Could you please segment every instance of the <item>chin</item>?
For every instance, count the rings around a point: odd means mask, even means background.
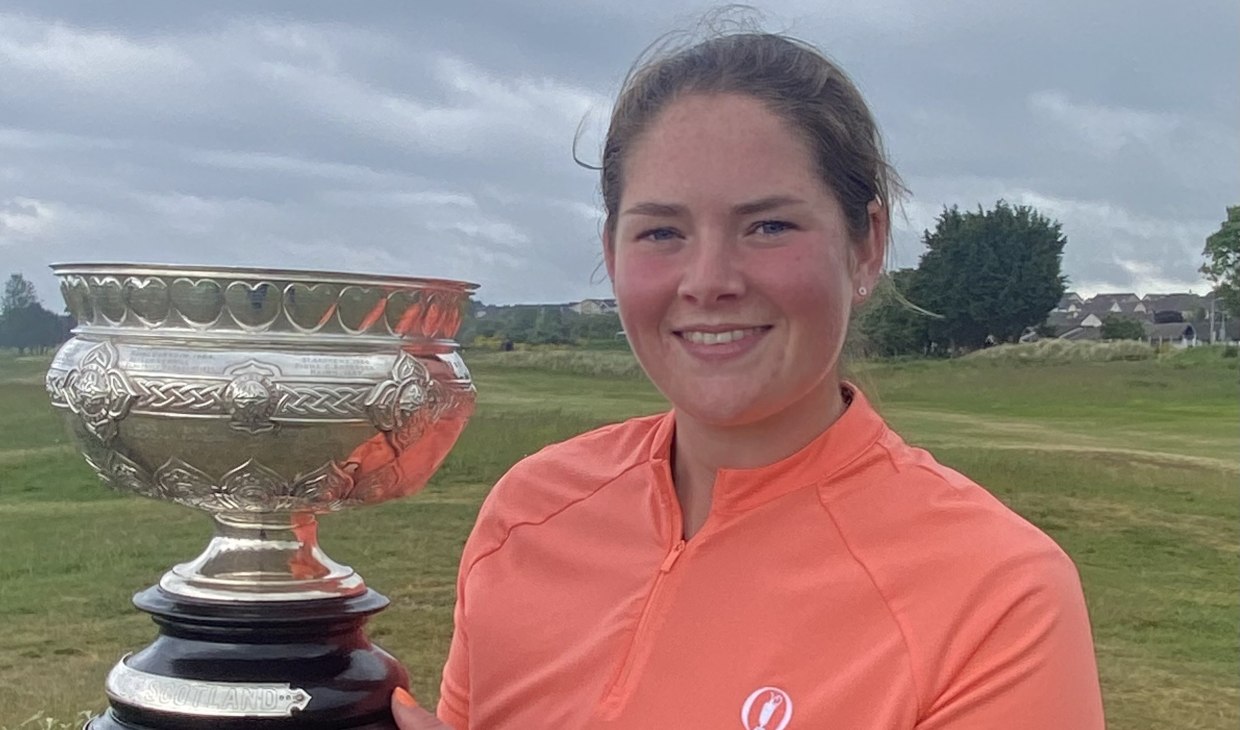
[[[676,409],[703,424],[718,427],[739,427],[758,422],[773,415],[769,407],[770,403],[758,398],[719,398],[715,392],[714,397],[705,397],[670,399]]]

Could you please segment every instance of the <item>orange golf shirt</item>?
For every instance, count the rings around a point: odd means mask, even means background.
[[[490,492],[464,551],[459,575],[454,635],[442,682],[439,716],[458,730],[617,728],[788,730],[1096,730],[1104,724],[1089,622],[1075,566],[1054,542],[974,483],[899,439],[857,391],[839,421],[799,452],[768,467],[718,472],[710,514],[699,532],[685,542],[669,465],[675,413],[630,420],[553,445],[517,464]]]

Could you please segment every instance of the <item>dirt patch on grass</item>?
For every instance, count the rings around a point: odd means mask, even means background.
[[[934,446],[962,447],[1050,452],[1066,452],[1095,456],[1101,459],[1111,459],[1122,465],[1141,464],[1222,471],[1229,473],[1240,473],[1240,460],[1166,451],[1136,448],[1124,443],[1118,443],[1115,437],[1104,438],[1067,430],[1057,425],[989,418],[972,414],[950,413],[909,409],[902,409],[899,414],[926,421],[952,424],[953,438],[928,437],[925,441]],[[979,434],[977,439],[959,438],[961,431]]]
[[[1209,457],[1133,449],[1072,444],[1006,443],[988,443],[980,444],[976,441],[955,439],[935,439],[932,445],[936,447],[981,448],[993,450],[1070,453],[1089,456],[1098,461],[1111,462],[1121,466],[1146,465],[1150,466],[1184,468],[1240,474],[1240,463]]]

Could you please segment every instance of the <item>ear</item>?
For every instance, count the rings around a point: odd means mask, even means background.
[[[854,304],[860,303],[872,293],[882,273],[886,259],[888,235],[888,216],[883,204],[876,198],[867,205],[867,213],[869,220],[869,229],[864,239],[854,247],[853,272],[853,298]],[[858,293],[863,286],[868,293],[864,297]]]
[[[602,237],[603,241],[604,257],[604,261],[609,280],[614,284],[615,280],[615,242],[613,233],[610,226],[605,223]]]

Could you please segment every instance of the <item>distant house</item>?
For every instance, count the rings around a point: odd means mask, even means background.
[[[1072,311],[1058,308],[1049,313],[1046,321],[1042,329],[1047,336],[1058,337],[1071,330],[1081,326],[1080,322],[1082,317],[1079,309]]]
[[[1074,341],[1096,341],[1101,339],[1101,326],[1094,326],[1086,327],[1080,326],[1067,331],[1058,337],[1060,339]]]
[[[615,299],[586,299],[569,306],[569,309],[579,314],[586,315],[609,314],[617,311],[617,304]]]
[[[1079,295],[1074,292],[1066,292],[1052,311],[1058,313],[1074,313],[1080,311],[1084,301]]]
[[[1159,310],[1154,312],[1151,319],[1152,323],[1156,324],[1184,322],[1185,318],[1182,312],[1173,310]]]
[[[1040,330],[1042,334],[1070,340],[1101,339],[1102,324],[1109,318],[1140,322],[1146,333],[1146,340],[1152,344],[1188,347],[1198,344],[1198,337],[1209,340],[1209,318],[1202,319],[1202,311],[1209,312],[1211,302],[1209,298],[1190,293],[1148,294],[1141,298],[1132,292],[1102,293],[1083,300],[1076,293],[1067,292],[1050,312]]]
[[[1183,322],[1169,322],[1167,323],[1148,323],[1144,325],[1147,339],[1152,345],[1160,346],[1165,344],[1177,348],[1195,347],[1198,343],[1195,327],[1191,323]]]
[[[496,305],[489,305],[478,302],[474,302],[472,306],[472,316],[475,318],[483,318],[499,311],[500,307]]]
[[[1147,308],[1142,304],[1142,300],[1134,293],[1116,293],[1098,294],[1085,301],[1083,307],[1087,311],[1097,313],[1124,314],[1132,314],[1136,312],[1144,313]],[[1136,309],[1141,304],[1141,310]]]
[[[1209,308],[1209,300],[1205,297],[1189,293],[1175,293],[1171,294],[1148,294],[1143,301],[1151,315],[1163,312],[1178,312],[1184,321],[1192,321],[1196,319],[1198,313]]]

